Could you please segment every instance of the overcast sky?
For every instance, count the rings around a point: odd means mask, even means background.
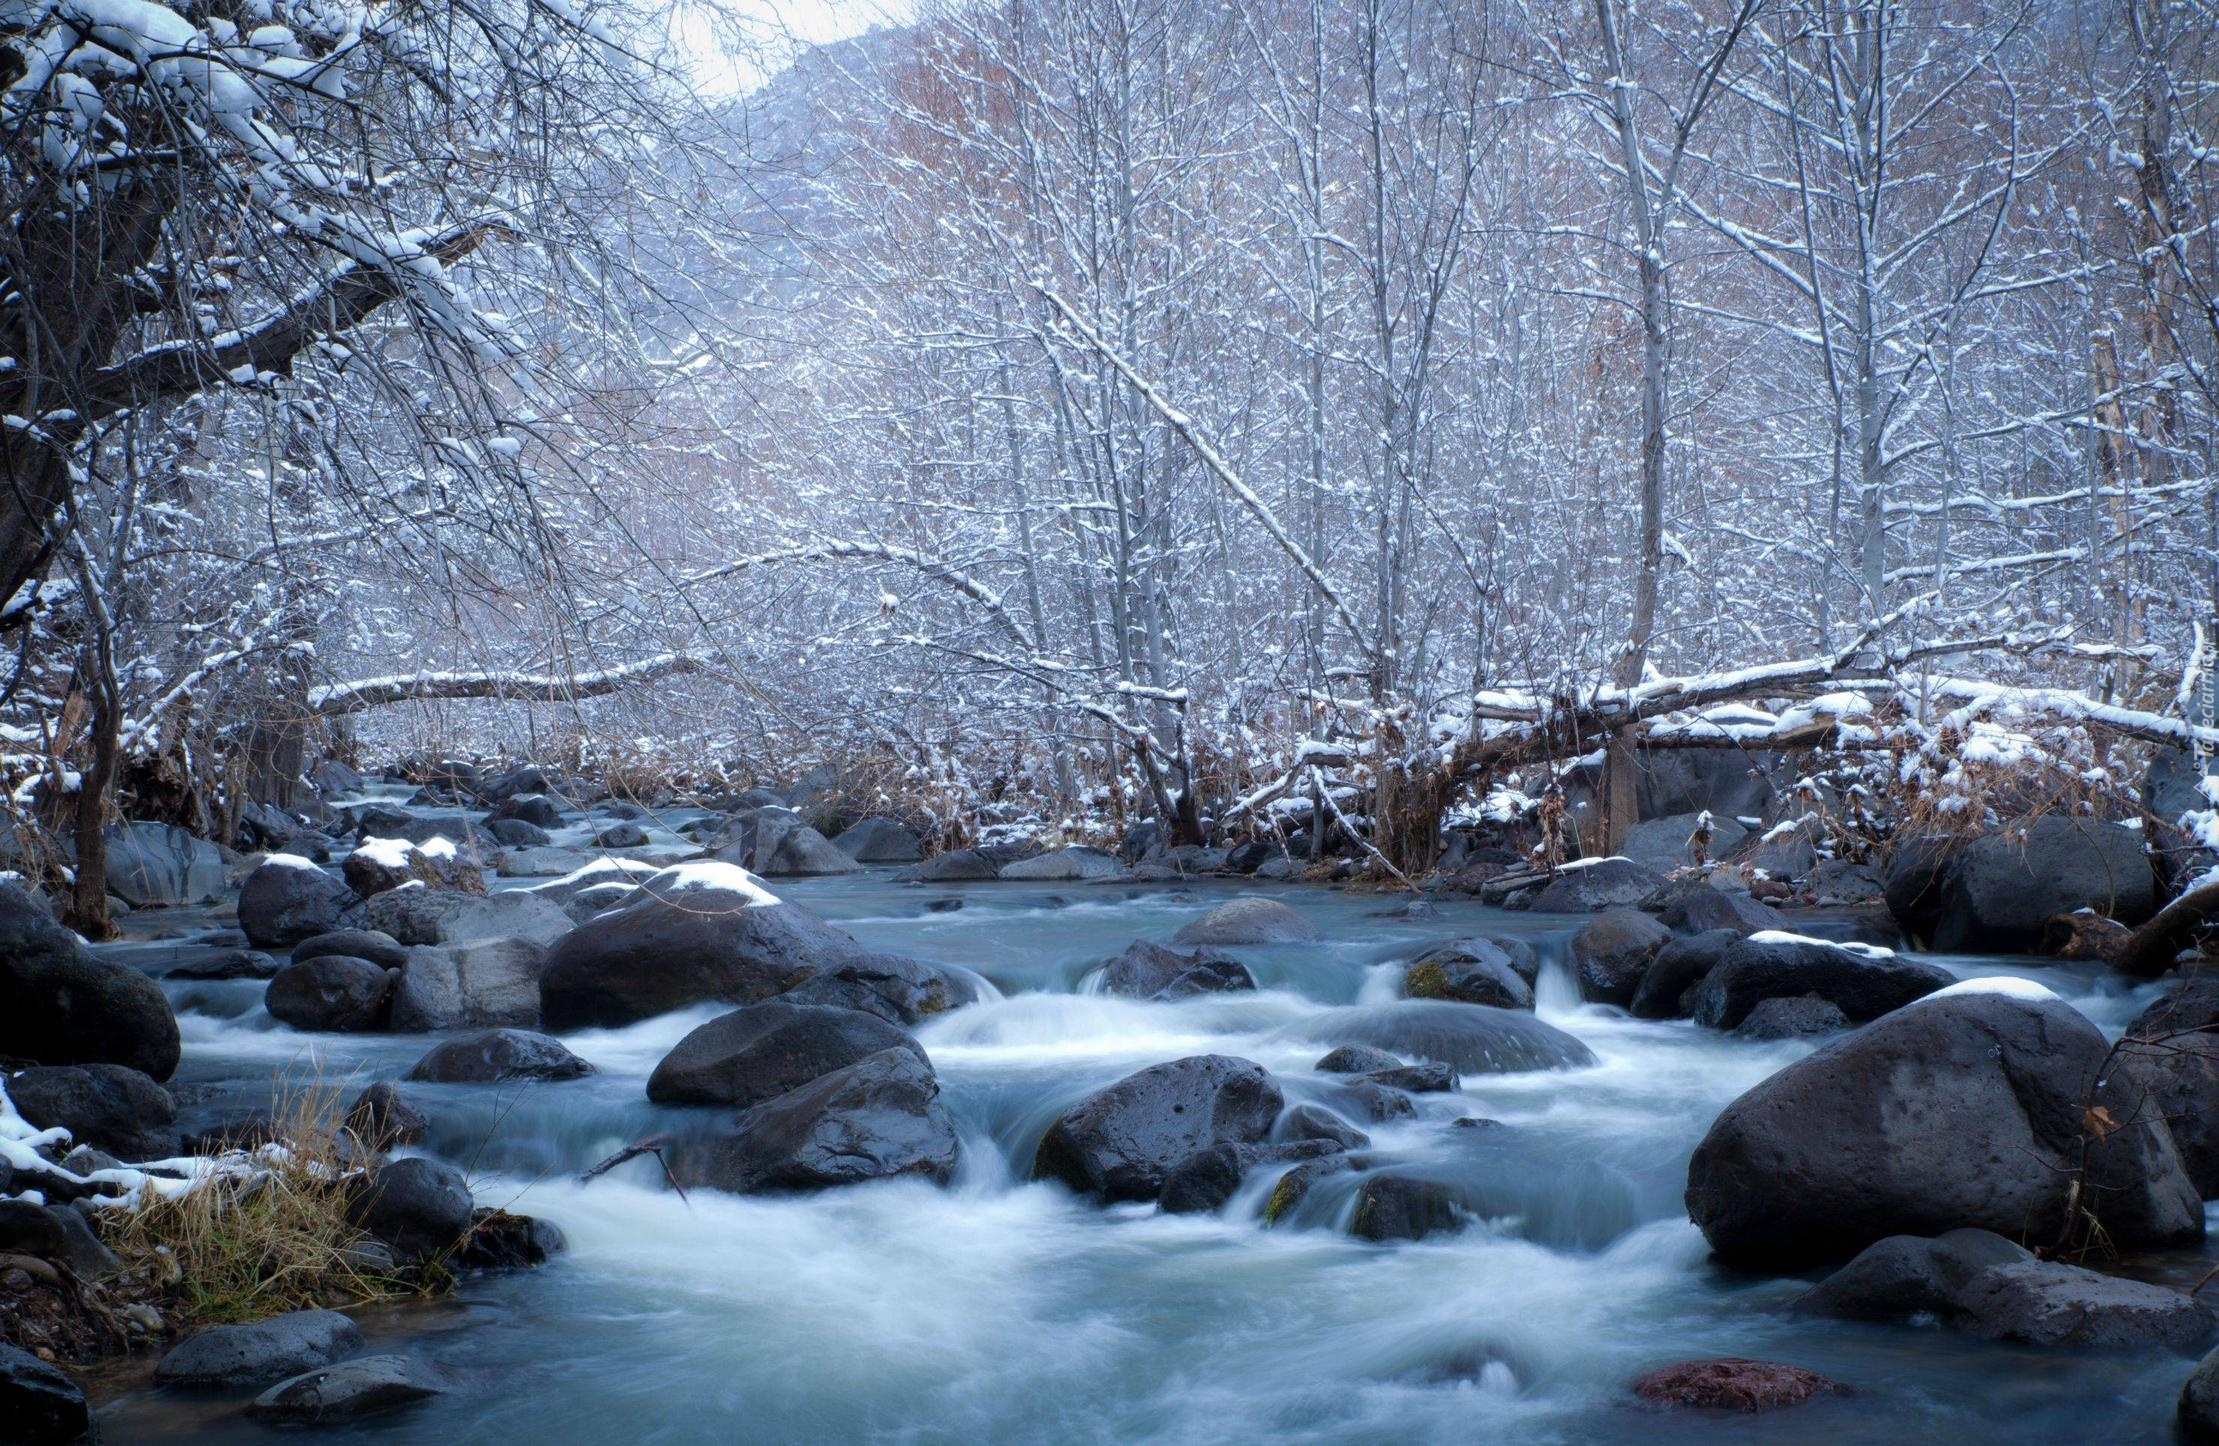
[[[912,0],[673,0],[672,32],[682,46],[695,55],[703,89],[727,93],[749,89],[783,68],[797,48],[862,33],[874,25],[905,20],[912,10]]]

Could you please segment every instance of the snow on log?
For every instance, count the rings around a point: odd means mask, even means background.
[[[464,672],[423,672],[320,686],[310,691],[310,709],[319,716],[343,715],[401,702],[458,699],[494,699],[535,702],[567,702],[616,692],[631,686],[704,669],[705,664],[689,655],[673,653],[610,668],[579,673],[535,674],[503,670]]]

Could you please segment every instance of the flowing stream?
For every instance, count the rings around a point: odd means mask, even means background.
[[[671,1192],[648,1157],[581,1187],[578,1172],[673,1118],[644,1099],[647,1072],[712,1007],[565,1039],[598,1073],[575,1082],[496,1087],[407,1085],[438,1122],[422,1148],[466,1167],[481,1200],[552,1218],[572,1248],[540,1271],[468,1278],[454,1300],[363,1313],[373,1349],[414,1351],[451,1369],[463,1386],[452,1395],[327,1437],[439,1443],[1489,1441],[2163,1441],[2188,1359],[1986,1345],[1943,1330],[1801,1319],[1783,1312],[1804,1281],[1736,1275],[1713,1265],[1680,1204],[1689,1152],[1726,1102],[1809,1047],[1757,1043],[1580,1004],[1558,956],[1577,918],[1521,915],[1449,900],[1430,918],[1397,917],[1397,898],[1288,887],[1276,892],[1324,931],[1322,944],[1244,950],[1261,992],[1155,1005],[1084,993],[1083,975],[1137,937],[1162,939],[1236,886],[1020,885],[901,886],[878,870],[778,887],[875,947],[977,969],[1003,994],[919,1029],[965,1137],[965,1165],[951,1188],[899,1181],[786,1199]],[[1271,1068],[1293,1103],[1331,1090],[1306,1027],[1327,1009],[1393,1001],[1398,963],[1434,941],[1480,931],[1521,933],[1545,956],[1539,1015],[1588,1043],[1601,1062],[1584,1070],[1466,1077],[1460,1093],[1419,1096],[1417,1118],[1367,1128],[1377,1150],[1470,1185],[1489,1215],[1454,1236],[1381,1246],[1345,1234],[1348,1189],[1319,1189],[1275,1227],[1260,1222],[1261,1180],[1215,1216],[1163,1216],[1151,1205],[1102,1208],[1025,1177],[1034,1144],[1056,1115],[1086,1093],[1152,1062],[1217,1051]],[[283,1075],[360,1084],[401,1075],[434,1041],[424,1036],[303,1035],[262,1011],[260,982],[173,982],[186,1048],[178,1088],[220,1083],[249,1101]],[[1844,1381],[1852,1396],[1749,1419],[1662,1413],[1632,1404],[1628,1382],[1658,1364],[1726,1354],[1789,1361]],[[106,1439],[120,1443],[262,1440],[238,1406],[154,1391],[141,1363],[113,1368],[95,1384]],[[2094,968],[1954,957],[1940,961],[1968,975],[2009,971],[2042,980],[2115,1034],[2150,995]],[[2203,1251],[2123,1261],[2129,1274],[2185,1285],[2208,1267]],[[143,939],[109,947],[158,973],[206,946]],[[139,927],[196,923],[175,911],[138,916]]]

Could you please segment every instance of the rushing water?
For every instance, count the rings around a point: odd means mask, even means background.
[[[417,1352],[453,1370],[456,1394],[336,1435],[392,1442],[917,1442],[1870,1441],[2164,1441],[2185,1358],[2045,1351],[1973,1342],[1943,1330],[1804,1320],[1781,1311],[1803,1282],[1742,1276],[1715,1267],[1680,1204],[1688,1155],[1720,1107],[1808,1047],[1754,1043],[1580,1004],[1555,955],[1574,921],[1444,902],[1432,918],[1395,917],[1395,899],[1292,888],[1278,892],[1324,930],[1323,944],[1246,950],[1259,993],[1155,1005],[1084,993],[1084,974],[1136,937],[1162,939],[1233,886],[1021,885],[902,886],[877,871],[779,888],[874,946],[979,970],[1003,993],[919,1030],[965,1135],[965,1166],[948,1189],[903,1180],[790,1199],[671,1193],[645,1157],[582,1187],[577,1172],[671,1119],[644,1099],[645,1075],[710,1008],[565,1039],[599,1071],[585,1080],[520,1087],[408,1086],[438,1120],[425,1148],[469,1169],[480,1200],[551,1217],[572,1248],[541,1271],[469,1279],[456,1301],[366,1314],[374,1348]],[[1279,1076],[1291,1102],[1330,1090],[1303,1025],[1327,1009],[1394,998],[1395,964],[1436,940],[1481,930],[1525,933],[1545,954],[1540,1015],[1588,1043],[1600,1062],[1587,1070],[1467,1077],[1459,1094],[1421,1096],[1417,1119],[1367,1126],[1377,1149],[1473,1187],[1492,1216],[1451,1237],[1375,1246],[1343,1234],[1346,1193],[1318,1192],[1292,1222],[1262,1226],[1256,1184],[1216,1216],[1159,1216],[1152,1206],[1102,1208],[1022,1177],[1038,1137],[1077,1098],[1148,1063],[1210,1051],[1258,1060]],[[432,1043],[424,1036],[302,1036],[262,1012],[259,982],[169,984],[186,1040],[179,1087],[218,1083],[253,1096],[282,1074],[397,1079]],[[1722,1354],[1788,1360],[1849,1384],[1852,1396],[1754,1418],[1667,1415],[1630,1404],[1627,1383],[1654,1365]],[[151,1389],[143,1365],[116,1369],[99,1387],[106,1440],[205,1442],[261,1439],[234,1401],[193,1401]],[[1950,958],[1961,973],[2017,972],[2041,979],[2115,1033],[2148,996],[2090,969]],[[2206,1268],[2200,1252],[2125,1261],[2145,1278],[2185,1282]],[[194,951],[175,941],[114,946],[156,972]],[[1504,1129],[1455,1129],[1466,1115],[1500,1121]]]

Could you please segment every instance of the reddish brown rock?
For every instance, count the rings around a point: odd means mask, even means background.
[[[1675,1363],[1647,1373],[1633,1384],[1633,1393],[1646,1402],[1661,1406],[1734,1410],[1752,1412],[1802,1404],[1815,1397],[1846,1392],[1844,1387],[1815,1372],[1785,1364],[1740,1358],[1723,1358]]]

